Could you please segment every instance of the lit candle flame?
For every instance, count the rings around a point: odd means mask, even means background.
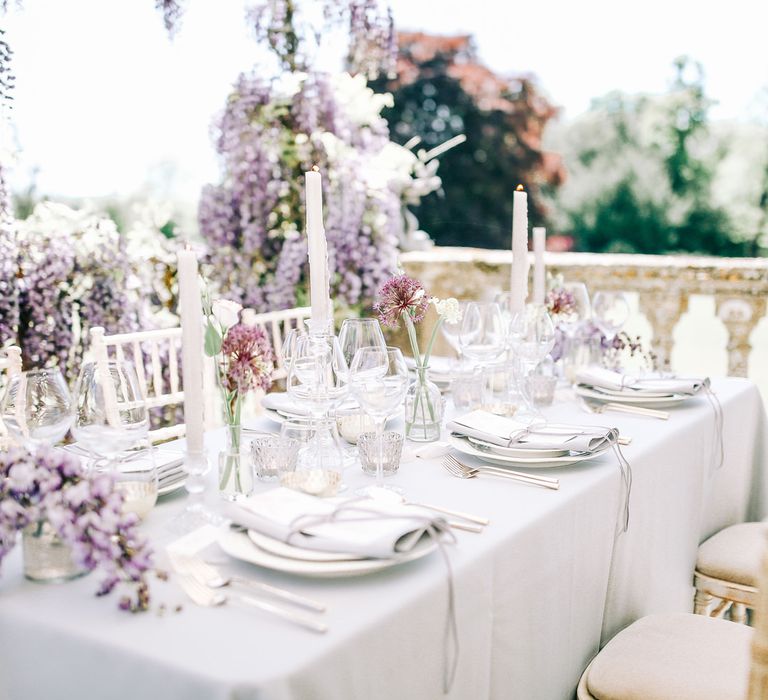
[[[314,172],[320,172],[320,170],[318,166],[317,165],[313,165],[311,170]]]
[[[516,186],[516,191],[520,191],[520,192],[524,191],[524,188],[522,184],[518,184],[517,188]]]

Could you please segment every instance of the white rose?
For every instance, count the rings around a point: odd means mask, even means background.
[[[435,298],[433,300],[437,313],[444,318],[446,323],[455,324],[461,320],[461,310],[458,301],[454,298],[449,298],[442,300]]]
[[[212,314],[221,326],[225,330],[237,323],[239,318],[239,313],[242,309],[242,305],[231,300],[223,299],[218,299],[212,302]]]

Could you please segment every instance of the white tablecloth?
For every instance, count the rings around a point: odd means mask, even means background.
[[[650,612],[692,610],[692,573],[698,541],[724,526],[766,514],[766,419],[757,389],[748,381],[732,379],[715,382],[725,415],[725,465],[712,473],[713,415],[704,397],[674,409],[668,422],[617,414],[595,416],[582,413],[572,404],[558,404],[548,412],[555,420],[616,425],[634,440],[624,451],[634,470],[630,531],[615,539],[621,493],[618,469],[611,454],[573,467],[546,471],[562,479],[559,493],[490,478],[461,481],[446,474],[435,460],[404,463],[396,479],[410,497],[487,516],[493,521],[482,535],[458,533],[458,544],[449,551],[455,580],[461,650],[458,671],[451,698],[511,698],[551,700],[571,698],[580,673],[603,641],[632,620]],[[114,598],[96,599],[97,574],[63,585],[40,585],[23,580],[18,548],[4,563],[0,585],[0,699],[22,700],[162,698],[166,700],[414,698],[442,698],[443,631],[447,599],[446,570],[439,554],[379,574],[355,579],[303,580],[230,561],[227,568],[313,596],[328,603],[330,633],[319,637],[252,610],[235,607],[203,609],[188,603],[173,583],[151,582],[155,605],[165,601],[168,611],[131,615],[117,611]],[[184,498],[174,498],[151,513],[145,527],[159,548],[173,538],[165,524],[184,504]],[[355,468],[344,475],[351,488],[370,481]]]

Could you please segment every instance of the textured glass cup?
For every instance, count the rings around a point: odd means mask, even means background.
[[[398,471],[401,458],[403,443],[403,435],[393,431],[385,431],[381,437],[381,444],[375,432],[364,433],[359,436],[357,445],[363,472],[376,477],[377,464],[381,455],[382,460],[383,476],[392,476]]]
[[[254,476],[258,479],[264,481],[276,481],[285,473],[295,471],[297,464],[300,445],[298,440],[291,438],[274,435],[255,437],[251,443],[252,464],[254,469]]]

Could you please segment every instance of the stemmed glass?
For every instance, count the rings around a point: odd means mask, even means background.
[[[529,305],[522,311],[512,316],[509,328],[509,343],[518,365],[518,382],[526,403],[525,411],[514,414],[517,419],[525,420],[527,416],[535,419],[540,417],[540,413],[534,406],[528,382],[528,378],[532,371],[552,350],[555,340],[555,330],[551,318],[544,307]]]
[[[338,338],[340,347],[348,367],[352,364],[356,352],[363,347],[377,347],[383,350],[387,347],[379,321],[372,318],[350,318],[343,321]]]
[[[52,445],[60,441],[68,431],[72,422],[71,395],[59,368],[30,370],[16,374],[9,379],[0,406],[3,421],[10,434],[17,442],[33,447],[45,444]]]
[[[153,450],[147,450],[148,461],[138,460],[138,454],[125,456],[124,452],[147,440],[149,426],[148,413],[133,365],[127,362],[110,361],[106,362],[90,362],[83,365],[76,384],[76,400],[72,433],[79,443],[95,456],[92,468],[112,471],[117,489],[125,494],[124,509],[143,517],[156,504],[158,483]]]
[[[329,334],[314,334],[310,335],[297,335],[293,345],[287,379],[287,390],[289,394],[308,408],[314,435],[308,446],[308,452],[312,457],[312,462],[322,471],[341,471],[343,464],[343,455],[333,426],[330,431],[322,428],[333,423],[327,420],[329,412],[341,403],[348,394],[347,380],[349,371],[337,338]]]
[[[595,294],[592,303],[592,311],[593,321],[601,332],[605,335],[608,342],[610,343],[629,318],[630,312],[629,305],[625,295],[621,292],[608,292],[602,291]]]
[[[469,302],[464,312],[459,337],[459,342],[463,355],[482,364],[488,364],[499,358],[505,350],[505,338],[506,334],[501,309],[497,303]]]
[[[384,484],[383,471],[383,434],[386,420],[403,402],[409,383],[408,369],[404,357],[398,348],[363,347],[357,351],[350,368],[350,389],[364,410],[374,420],[378,451],[375,486],[360,489],[360,494],[375,498],[381,489],[403,493],[401,488]]]
[[[466,312],[467,302],[460,301],[459,305],[461,313],[459,320],[453,323],[444,320],[440,327],[442,335],[446,341],[456,353],[460,364],[463,358],[463,353],[460,340],[462,325],[462,320]]]

